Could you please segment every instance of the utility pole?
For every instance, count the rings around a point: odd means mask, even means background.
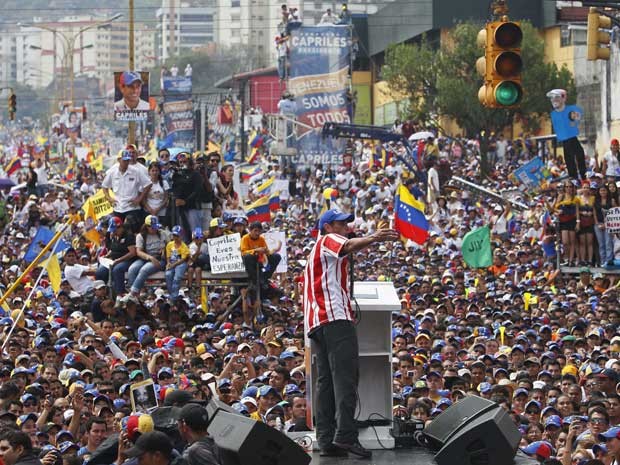
[[[240,127],[240,145],[241,143],[240,151],[242,158],[241,160],[242,162],[246,160],[247,152],[247,143],[245,131],[245,117],[246,95],[246,90],[247,80],[242,78],[240,85],[240,98],[241,104]]]
[[[170,33],[169,42],[169,58],[175,55],[176,41],[175,28],[176,30],[176,6],[175,4],[176,0],[170,0],[170,6],[169,29],[169,35]]]
[[[199,153],[204,154],[205,152],[206,142],[205,138],[206,134],[206,127],[205,129],[206,121],[206,102],[201,97],[200,102],[200,144]]]
[[[134,0],[129,0],[129,36],[128,34],[129,42],[129,67],[130,71],[134,71],[135,66],[134,33]],[[131,120],[128,124],[128,144],[135,144],[136,132],[136,122]]]

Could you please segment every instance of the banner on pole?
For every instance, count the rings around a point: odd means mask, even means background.
[[[351,123],[351,118],[347,104],[347,93],[349,82],[351,39],[351,28],[344,25],[331,25],[327,26],[302,26],[292,31],[290,55],[290,75],[288,88],[295,98],[295,114],[297,121],[313,128],[321,128],[326,122]],[[299,126],[297,130],[297,154],[296,163],[306,165],[318,163],[329,164],[341,164],[344,151],[345,139],[323,138],[318,130]]]

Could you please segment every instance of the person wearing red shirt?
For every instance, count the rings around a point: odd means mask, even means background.
[[[309,256],[305,270],[304,295],[303,301],[306,330],[312,344],[312,353],[316,354],[318,371],[317,388],[316,435],[323,456],[343,456],[349,453],[365,458],[371,457],[371,452],[360,445],[354,419],[357,397],[357,386],[359,378],[359,349],[349,291],[349,255],[361,251],[374,243],[399,240],[399,233],[390,229],[380,229],[368,236],[357,238],[348,238],[349,230],[348,224],[354,220],[354,216],[333,208],[324,213],[319,220],[320,235]]]

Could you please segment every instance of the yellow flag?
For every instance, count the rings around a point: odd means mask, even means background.
[[[523,295],[524,309],[526,312],[530,310],[529,309],[532,297],[532,294],[528,292],[525,292]]]
[[[208,141],[207,146],[207,153],[216,152],[218,152],[219,153],[221,149],[220,145],[217,144],[211,141]]]
[[[47,261],[45,267],[48,273],[51,285],[55,293],[59,292],[61,283],[61,272],[59,262],[56,254],[52,254]]]
[[[103,163],[103,155],[99,155],[97,158],[92,161],[91,166],[96,172],[103,171],[104,168]]]
[[[201,286],[201,305],[202,309],[205,314],[209,313],[208,304],[207,291],[206,286]]]

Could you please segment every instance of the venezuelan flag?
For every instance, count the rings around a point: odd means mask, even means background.
[[[16,156],[11,159],[5,168],[5,171],[7,174],[9,176],[18,170],[22,168],[21,161],[21,159]]]
[[[424,214],[424,204],[420,201],[415,199],[414,197],[405,186],[399,184],[395,199],[395,229],[403,236],[419,244],[423,244],[428,238],[429,224]]]
[[[275,180],[275,177],[272,177],[257,187],[256,192],[257,195],[262,196],[266,195],[267,197],[271,192],[271,188]]]
[[[271,222],[271,216],[269,206],[269,196],[263,196],[245,208],[247,216],[248,222],[258,221],[263,222]]]
[[[280,191],[272,193],[269,197],[269,210],[272,211],[276,211],[280,209],[280,196],[279,198]]]
[[[240,168],[241,176],[243,182],[248,182],[252,177],[262,173],[263,171],[260,165],[247,165],[249,166],[244,166]]]

